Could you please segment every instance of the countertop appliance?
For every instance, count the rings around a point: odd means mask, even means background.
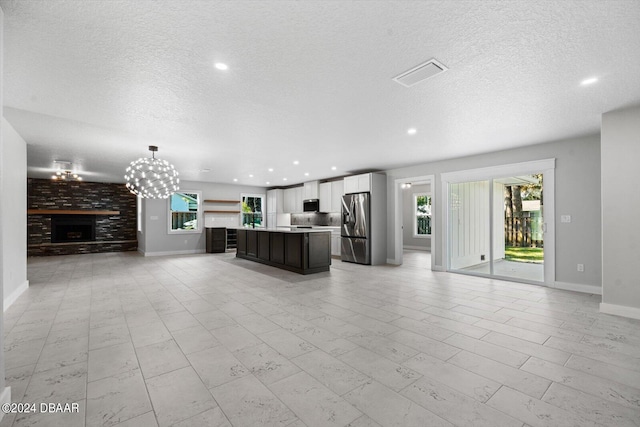
[[[303,212],[318,212],[319,210],[319,199],[308,199],[303,201]]]
[[[370,211],[370,192],[345,194],[342,198],[342,215],[341,238],[341,257],[342,261],[371,265],[371,259]]]

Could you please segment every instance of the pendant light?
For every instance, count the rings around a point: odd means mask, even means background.
[[[140,158],[132,162],[125,172],[126,186],[130,192],[143,198],[162,199],[167,198],[179,189],[179,181],[178,174],[173,165],[165,160],[155,159],[155,154],[158,150],[158,146],[149,146],[149,149],[152,153],[152,158]]]

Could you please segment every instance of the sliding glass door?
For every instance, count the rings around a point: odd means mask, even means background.
[[[546,179],[554,177],[553,169],[543,168],[526,173],[501,173],[500,168],[494,170],[468,171],[470,176],[482,176],[487,179],[463,180],[464,174],[443,174],[443,187],[447,196],[447,265],[449,271],[535,283],[553,283],[553,270],[545,274],[545,260],[552,259],[553,241],[549,252],[545,241],[549,234],[548,224],[554,213],[549,212],[545,203]],[[504,172],[515,169],[507,167]],[[552,184],[549,193],[553,192]]]

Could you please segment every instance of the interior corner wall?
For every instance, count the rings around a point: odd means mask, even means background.
[[[198,233],[180,233],[172,234],[168,233],[169,221],[168,199],[143,199],[143,208],[142,233],[139,233],[138,247],[140,252],[147,256],[158,255],[201,253],[205,251],[206,242],[204,228]],[[242,193],[266,195],[266,189],[261,187],[246,186],[181,180],[180,185],[181,189],[193,191],[201,191],[203,200],[209,199],[216,200],[240,200]],[[237,216],[237,225],[240,226],[240,214],[232,214]],[[203,224],[209,223],[212,221],[204,221]],[[203,210],[208,209],[205,204]],[[217,215],[215,214],[202,214],[206,215]],[[237,210],[241,209],[238,204]]]
[[[3,220],[2,226],[3,266],[2,270],[3,286],[3,307],[5,311],[28,286],[26,261],[27,251],[27,221],[26,217],[27,195],[27,154],[26,143],[8,122],[2,117],[2,158],[0,172],[2,176],[2,197],[3,203],[0,209],[0,215]]]
[[[403,228],[403,247],[413,249],[430,250],[431,237],[414,237],[414,217],[413,196],[417,193],[431,193],[431,188],[430,184],[423,184],[421,185],[413,185],[411,188],[403,190],[403,220],[402,224]]]
[[[637,225],[640,211],[640,198],[635,184],[640,156],[640,106],[605,113],[602,117],[601,148],[602,186],[602,229],[603,255],[602,259],[603,287],[602,311],[610,312],[640,318],[640,277],[637,270],[638,256],[640,252],[640,229]],[[623,314],[624,307],[632,309]]]
[[[395,180],[434,174],[435,180],[432,184],[432,209],[436,214],[432,227],[431,253],[434,260],[434,269],[445,269],[444,245],[442,229],[444,222],[440,208],[446,198],[440,191],[442,185],[441,177],[443,173],[553,158],[556,158],[555,181],[555,193],[556,221],[555,225],[556,243],[555,282],[602,287],[602,254],[600,198],[600,134],[590,135],[472,156],[428,163],[386,171],[387,177],[388,200],[394,200]],[[395,211],[393,203],[388,203],[388,259],[396,259],[395,248]],[[572,215],[572,223],[560,223],[560,215]],[[585,272],[577,272],[577,263],[584,264]]]

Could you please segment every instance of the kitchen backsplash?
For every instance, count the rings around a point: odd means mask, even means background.
[[[300,213],[298,214],[291,214],[291,225],[306,225],[329,226],[341,226],[341,213]]]

